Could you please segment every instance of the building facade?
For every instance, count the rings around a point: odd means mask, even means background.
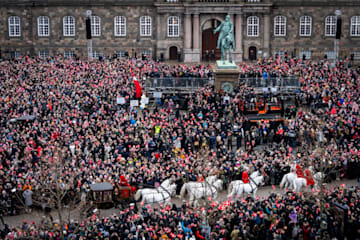
[[[94,57],[103,56],[146,55],[165,60],[179,60],[187,62],[197,62],[219,57],[219,52],[216,48],[217,35],[212,32],[229,13],[234,26],[235,44],[234,57],[238,62],[252,60],[277,54],[316,59],[326,56],[330,59],[335,57],[334,45],[337,21],[336,10],[341,10],[341,38],[339,44],[339,57],[352,57],[355,61],[360,59],[360,1],[356,0],[209,0],[79,0],[75,1],[65,0],[0,0],[0,49],[2,58],[16,57],[20,55],[40,56],[57,55],[87,57],[86,18],[86,10],[92,10],[91,22],[93,53]]]

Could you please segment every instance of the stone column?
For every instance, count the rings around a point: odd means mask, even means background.
[[[161,15],[159,12],[156,17],[156,41],[157,39],[156,44],[157,42],[156,47],[156,55],[158,59],[160,58],[161,54],[162,52],[163,54],[162,44],[160,44],[162,39],[161,32],[161,27],[160,29],[161,23]]]
[[[269,14],[265,14],[264,17],[264,52],[263,50],[264,56],[269,57],[270,55],[270,31],[271,33],[270,24],[270,18]]]
[[[242,62],[243,47],[242,30],[243,17],[242,14],[238,14],[236,15],[235,26],[235,44],[236,50],[235,55],[235,61],[240,62]]]
[[[161,31],[161,26],[160,28],[161,24],[161,16],[159,12],[156,17],[157,17],[157,37],[156,35],[157,40],[162,40]]]
[[[199,43],[199,14],[194,14],[193,17],[193,49],[199,49],[200,44]]]
[[[185,20],[184,31],[185,37],[184,35],[185,43],[185,49],[190,49],[191,47],[191,41],[192,37],[191,34],[192,36],[191,29],[191,15],[189,14],[185,14]]]

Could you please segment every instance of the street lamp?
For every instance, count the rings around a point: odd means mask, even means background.
[[[86,23],[87,41],[87,45],[88,59],[90,62],[93,58],[92,47],[92,41],[91,24],[91,18],[92,12],[91,10],[87,10],[86,13],[87,16]]]
[[[334,62],[335,60],[334,65],[335,65],[339,58],[339,45],[341,34],[341,22],[342,24],[341,17],[341,12],[339,9],[335,11],[336,21],[335,35],[334,46],[334,51],[335,55]]]

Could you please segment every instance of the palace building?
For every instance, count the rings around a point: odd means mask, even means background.
[[[219,57],[220,51],[216,49],[217,35],[212,32],[224,19],[229,13],[234,27],[235,45],[234,56],[237,62],[254,60],[278,54],[311,59],[321,59],[326,55],[329,60],[335,58],[334,44],[337,30],[341,30],[341,37],[339,43],[339,57],[360,61],[360,0],[354,0],[161,0],[6,0],[0,0],[0,44],[1,58],[17,57],[21,55],[40,56],[44,57],[57,55],[87,57],[86,18],[86,10],[92,10],[91,23],[93,57],[103,56],[146,55],[165,60],[178,60],[188,62],[196,62],[203,61],[212,56]],[[337,26],[337,18],[341,18],[341,28]]]

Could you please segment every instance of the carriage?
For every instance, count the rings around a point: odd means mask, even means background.
[[[131,188],[132,187],[120,185],[119,183],[116,183],[114,186],[113,196],[115,205],[117,207],[121,206],[124,207],[129,205],[131,201],[134,197],[134,194]]]
[[[117,183],[113,186],[112,184],[108,182],[103,182],[105,183],[99,183],[91,184],[90,187],[90,200],[92,200],[97,208],[110,208],[114,206],[118,207],[119,206],[124,206],[128,205],[133,198],[133,194],[131,190],[131,187],[127,186],[119,185],[121,184]]]

